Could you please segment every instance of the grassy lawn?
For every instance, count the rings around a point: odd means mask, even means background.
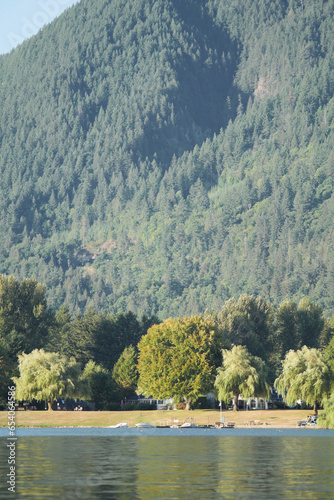
[[[187,411],[183,410],[173,411],[151,411],[95,411],[70,412],[64,411],[20,411],[16,412],[16,427],[60,427],[64,426],[71,427],[107,427],[121,422],[125,422],[132,426],[140,422],[147,422],[156,425],[170,425],[176,420],[180,425],[187,419],[193,419],[194,424],[201,425],[213,424],[220,421],[220,415],[219,410],[201,410]],[[248,425],[251,421],[256,422],[252,426],[265,425],[272,428],[279,427],[296,427],[297,421],[305,419],[307,415],[312,414],[312,410],[255,410],[253,411],[241,411],[237,412],[227,411],[223,411],[222,415],[225,417],[225,422],[235,422],[236,427]],[[3,410],[0,414],[0,427],[7,427],[7,412]]]

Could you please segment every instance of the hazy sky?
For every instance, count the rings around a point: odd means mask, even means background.
[[[51,22],[54,18],[58,16],[67,8],[76,3],[79,0],[0,0],[1,11],[0,20],[0,55],[8,52],[20,43],[25,39],[30,37],[37,32],[42,26]]]

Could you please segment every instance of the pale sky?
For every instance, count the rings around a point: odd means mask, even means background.
[[[0,0],[0,55],[8,52],[24,40],[30,37],[37,32],[44,25],[50,23],[53,19],[61,14],[67,8],[78,2],[78,0]]]

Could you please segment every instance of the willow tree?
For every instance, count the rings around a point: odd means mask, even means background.
[[[78,395],[81,370],[80,366],[73,357],[69,359],[65,356],[52,352],[46,352],[42,349],[40,350],[36,349],[29,354],[25,354],[19,355],[19,377],[12,377],[16,387],[16,395],[18,400],[29,400],[46,401],[48,405],[48,409],[52,410],[52,403],[59,397],[63,398]]]
[[[215,386],[218,392],[218,399],[227,403],[232,398],[234,402],[233,411],[238,411],[238,399],[240,395],[245,398],[252,397],[268,397],[269,389],[267,370],[266,364],[261,358],[251,355],[245,346],[237,345],[239,346],[233,346],[231,350],[223,349],[223,363],[222,367],[218,368],[218,374],[215,381]]]
[[[275,386],[283,395],[287,404],[292,405],[300,399],[313,406],[314,413],[317,414],[317,405],[326,400],[330,392],[333,375],[331,370],[326,362],[324,354],[319,350],[314,348],[309,349],[307,346],[303,346],[300,350],[296,351],[290,350],[286,355],[282,363],[282,373],[275,381]]]
[[[184,399],[186,403],[186,409],[190,409],[191,403],[195,401],[200,395],[209,391],[213,388],[215,369],[220,342],[215,328],[212,323],[206,321],[202,318],[196,316],[182,319],[167,319],[161,324],[152,326],[138,344],[139,354],[138,368],[139,374],[138,386],[143,394],[160,399],[167,398]]]
[[[320,427],[324,427],[332,429],[334,429],[334,393],[332,393],[329,398],[324,401],[324,412],[320,415],[318,420],[317,421]]]

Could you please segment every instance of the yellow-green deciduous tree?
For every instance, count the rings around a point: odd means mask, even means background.
[[[52,410],[52,403],[59,397],[63,398],[78,395],[80,382],[79,381],[81,370],[79,363],[77,363],[73,357],[69,359],[65,356],[52,352],[46,352],[42,349],[40,350],[36,349],[29,354],[25,354],[19,355],[19,377],[13,377],[13,380],[16,385],[16,395],[18,400],[29,400],[46,401],[48,404],[48,409]]]
[[[325,359],[324,355],[320,350],[303,346],[300,350],[296,351],[290,350],[286,355],[282,363],[282,373],[275,381],[275,386],[282,394],[287,404],[290,405],[294,404],[297,400],[301,399],[308,404],[312,404],[315,414],[317,414],[317,404],[323,402],[329,394],[331,387],[332,377],[332,373]]]
[[[233,411],[238,411],[238,399],[240,394],[245,398],[253,396],[255,397],[259,396],[268,397],[269,391],[269,385],[267,379],[267,375],[268,371],[265,363],[261,358],[251,355],[245,346],[237,345],[239,346],[233,346],[231,350],[223,349],[223,366],[218,369],[218,374],[216,378],[215,385],[218,392],[218,399],[227,403],[232,398],[234,402]]]
[[[214,325],[200,317],[195,316],[190,318],[176,319],[167,319],[161,324],[152,326],[138,344],[139,352],[139,359],[138,364],[139,376],[138,387],[143,394],[157,398],[174,398],[179,400],[183,398],[186,402],[186,409],[190,409],[191,403],[195,401],[200,394],[207,392],[213,388],[217,357],[221,344]]]

